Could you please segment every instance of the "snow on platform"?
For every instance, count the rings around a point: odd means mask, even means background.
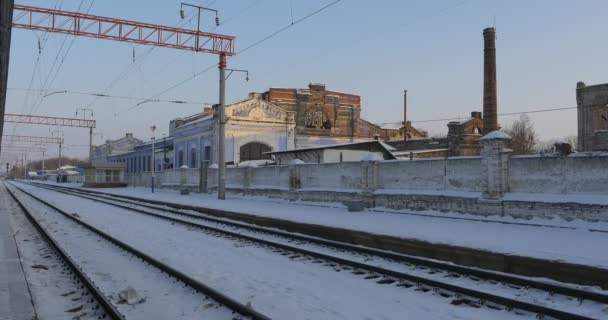
[[[4,187],[0,186],[0,227],[0,319],[34,319],[35,313],[24,272],[19,257],[19,255],[14,236],[19,230],[15,228],[10,221],[9,214],[13,214],[18,208]]]
[[[596,223],[578,220],[566,221],[559,218],[549,219],[536,218],[531,220],[516,219],[508,217],[470,215],[453,213],[442,213],[434,211],[415,211],[374,208],[364,212],[348,212],[342,204],[299,202],[291,202],[263,197],[228,195],[228,200],[224,201],[217,200],[216,195],[194,194],[183,196],[172,190],[158,190],[153,194],[147,188],[126,188],[104,189],[103,192],[126,195],[169,202],[192,205],[282,219],[298,222],[331,226],[430,242],[492,251],[499,253],[532,257],[588,265],[608,269],[608,256],[601,249],[608,247],[608,232],[593,232],[589,230],[608,230],[608,223]],[[504,223],[531,223],[564,227],[566,229],[510,224]]]

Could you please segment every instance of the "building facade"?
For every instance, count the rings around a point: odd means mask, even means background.
[[[93,162],[108,162],[110,157],[116,155],[127,153],[133,151],[135,147],[144,142],[134,137],[132,133],[126,133],[124,137],[116,140],[106,140],[105,144],[98,146],[93,146]]]
[[[167,169],[172,169],[174,166],[173,161],[174,157],[173,146],[173,139],[169,137],[155,140],[154,143],[154,148],[155,162],[152,161],[153,143],[150,141],[135,146],[132,151],[114,155],[107,157],[107,162],[121,162],[125,163],[125,167],[126,173],[136,173],[152,171],[152,166],[155,165],[155,171],[161,171]]]

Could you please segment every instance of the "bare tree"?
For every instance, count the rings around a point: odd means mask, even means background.
[[[536,134],[530,117],[525,114],[522,114],[519,119],[513,122],[510,127],[505,130],[512,138],[511,143],[511,148],[514,154],[529,154],[534,153],[537,140]]]

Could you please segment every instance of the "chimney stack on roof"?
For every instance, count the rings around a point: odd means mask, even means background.
[[[497,91],[496,68],[496,45],[495,47],[496,33],[495,28],[487,28],[483,30],[484,44],[484,77],[483,100],[483,121],[484,125],[483,130],[484,135],[496,130],[498,130],[497,115]]]

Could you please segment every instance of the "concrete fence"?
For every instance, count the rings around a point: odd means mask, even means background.
[[[577,194],[608,197],[608,156],[582,153],[569,156],[512,156],[508,147],[509,137],[499,136],[498,138],[482,139],[481,156],[409,160],[371,161],[260,167],[229,167],[226,171],[226,184],[229,191],[253,195],[260,195],[295,200],[361,202],[366,206],[381,206],[395,208],[428,209],[458,211],[482,214],[541,215],[556,215],[608,221],[608,205],[558,201],[548,204],[544,193],[554,196],[567,195],[574,199]],[[177,169],[157,173],[156,188],[191,188],[198,191],[201,175],[199,169]],[[130,185],[150,187],[150,173],[126,175]],[[207,173],[206,191],[217,189],[217,169],[210,168]],[[518,200],[504,195],[521,193],[536,195],[525,200]]]

